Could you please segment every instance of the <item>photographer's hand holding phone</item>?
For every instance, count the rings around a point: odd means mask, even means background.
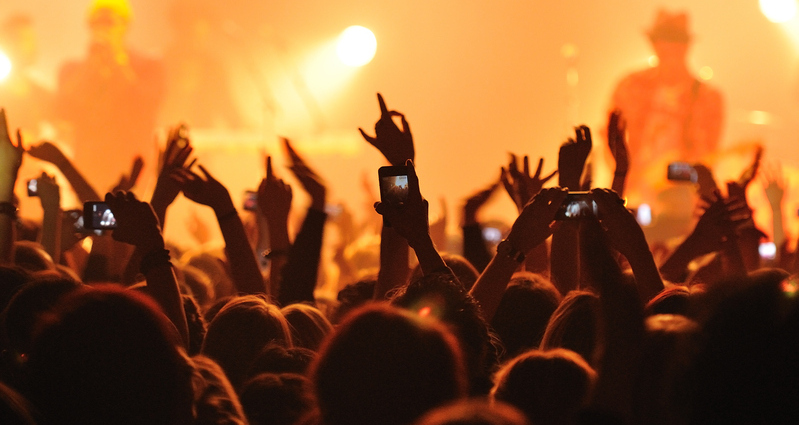
[[[134,245],[141,250],[143,254],[164,249],[164,242],[157,217],[152,207],[148,203],[138,200],[132,192],[118,192],[113,194],[108,192],[105,197],[105,203],[113,214],[115,225],[112,236],[114,240]]]
[[[552,233],[557,214],[568,195],[567,190],[557,187],[541,190],[524,208],[514,223],[506,239],[514,249],[525,255],[547,239]]]
[[[402,236],[407,240],[409,245],[414,249],[430,240],[428,214],[429,205],[420,192],[418,177],[412,160],[408,160],[405,167],[382,167],[379,171],[381,185],[381,201],[375,204],[375,210],[384,217],[384,222],[388,223]]]
[[[375,125],[375,137],[368,135],[361,127],[359,130],[364,139],[380,151],[392,166],[404,166],[407,160],[415,160],[415,151],[413,139],[409,125],[402,113],[395,111],[389,111],[381,94],[379,92],[377,96],[381,112],[381,116]],[[400,130],[393,120],[394,115],[401,118],[402,129]]]

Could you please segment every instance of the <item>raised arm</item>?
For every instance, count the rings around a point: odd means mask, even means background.
[[[399,112],[389,110],[381,94],[377,93],[377,97],[381,114],[375,125],[375,136],[368,135],[363,129],[359,128],[360,133],[366,141],[379,150],[390,164],[396,166],[405,165],[408,160],[415,160],[415,150],[413,137],[404,115]],[[380,269],[374,295],[375,299],[382,300],[391,289],[405,284],[409,274],[408,259],[409,248],[406,239],[399,235],[394,228],[385,226],[385,219],[381,234]],[[397,126],[393,119],[394,116],[400,116],[402,129]]]
[[[477,217],[479,211],[486,203],[499,185],[499,181],[493,183],[487,188],[481,190],[471,195],[466,201],[463,208],[463,223],[462,227],[463,237],[463,255],[478,271],[482,272],[491,260],[492,256],[486,246],[482,231],[482,227]]]
[[[419,187],[419,181],[412,161],[408,160],[407,164],[408,170],[408,198],[403,204],[394,204],[387,202],[378,202],[375,206],[375,210],[391,223],[394,230],[408,242],[409,246],[414,249],[422,271],[424,275],[442,271],[452,273],[437,251],[429,232],[428,203],[422,196]]]
[[[615,170],[611,188],[622,198],[624,195],[625,184],[629,168],[629,158],[627,149],[626,134],[626,122],[623,117],[621,111],[617,109],[613,111],[610,115],[607,132],[608,134],[608,144],[615,161]]]
[[[317,281],[322,245],[324,226],[327,215],[325,211],[326,197],[326,187],[324,181],[306,163],[303,159],[293,148],[288,139],[283,139],[284,146],[291,162],[290,169],[294,175],[311,198],[311,204],[308,209],[302,225],[289,251],[288,262],[283,266],[280,290],[277,297],[279,303],[283,306],[298,302],[314,302],[314,291]]]
[[[592,145],[592,139],[589,127],[583,125],[575,128],[575,139],[569,139],[560,147],[558,160],[559,186],[572,191],[579,191],[581,187],[581,179],[586,161],[591,151]]]
[[[26,153],[36,158],[53,164],[58,168],[70,184],[77,195],[81,202],[94,201],[101,201],[100,196],[75,166],[61,151],[57,146],[45,140],[37,146],[31,146]]]
[[[640,301],[644,304],[664,289],[663,283],[645,237],[643,231],[630,211],[625,208],[623,200],[615,192],[605,189],[593,189],[591,194],[598,207],[599,218],[613,247],[626,258],[632,268]]]
[[[166,250],[156,215],[150,205],[137,199],[134,194],[120,192],[116,194],[107,193],[105,201],[114,214],[117,222],[117,228],[112,232],[114,240],[134,245],[143,255],[140,267],[141,272],[146,278],[148,293],[161,307],[166,316],[175,327],[183,339],[184,346],[188,346],[189,338],[187,321],[176,277],[172,268],[169,251]]]
[[[257,200],[260,212],[264,217],[268,229],[269,245],[270,250],[268,254],[270,279],[269,280],[269,293],[273,295],[279,294],[281,285],[282,269],[286,263],[291,246],[288,231],[288,217],[290,212],[293,195],[292,188],[281,179],[276,176],[273,170],[270,155],[265,160],[266,176],[259,185]]]
[[[508,237],[497,247],[497,253],[475,283],[470,292],[480,305],[483,316],[487,323],[491,321],[502,298],[503,293],[513,274],[525,260],[526,256],[533,252],[536,247],[544,242],[552,233],[552,225],[556,214],[567,193],[564,189],[557,188],[542,189],[523,210],[514,223]]]
[[[170,129],[165,150],[160,155],[160,159],[159,170],[155,188],[151,198],[151,204],[161,224],[162,229],[165,228],[165,219],[167,209],[176,198],[180,191],[180,185],[170,176],[177,170],[183,168],[191,168],[194,162],[186,163],[193,149],[191,146],[187,128],[183,125]]]
[[[0,108],[0,260],[5,264],[12,264],[12,253],[14,241],[14,231],[17,215],[17,208],[14,202],[14,188],[17,178],[19,167],[21,166],[24,149],[22,145],[21,132],[17,131],[17,141],[16,146],[12,141],[8,129],[5,110]]]
[[[225,249],[230,267],[232,278],[238,292],[246,294],[260,294],[265,292],[265,285],[252,249],[248,241],[244,227],[226,187],[212,177],[204,167],[199,166],[201,176],[188,169],[182,168],[176,169],[171,176],[180,186],[181,190],[187,198],[197,203],[211,207],[216,215],[225,243]]]
[[[60,204],[60,189],[54,178],[43,172],[37,180],[38,197],[39,197],[43,211],[41,243],[45,250],[49,253],[56,264],[60,263],[61,251],[61,226],[62,222]]]

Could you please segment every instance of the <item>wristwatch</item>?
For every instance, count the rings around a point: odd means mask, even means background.
[[[503,256],[511,259],[518,263],[522,263],[525,259],[525,254],[515,248],[509,240],[505,239],[500,242],[497,246],[497,255]]]

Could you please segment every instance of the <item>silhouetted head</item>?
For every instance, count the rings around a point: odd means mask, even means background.
[[[351,311],[373,300],[375,285],[378,277],[374,275],[353,283],[348,284],[338,292],[337,297],[338,304],[332,317],[330,322],[336,324],[344,318]]]
[[[591,363],[594,359],[594,351],[596,347],[600,307],[598,297],[591,292],[583,291],[573,291],[566,295],[551,317],[541,342],[540,348],[545,351],[557,348],[564,348],[574,351]]]
[[[497,374],[491,394],[492,399],[506,402],[522,410],[531,422],[537,425],[576,423],[580,410],[588,403],[596,378],[596,373],[581,356],[572,351],[564,349],[556,349],[548,351],[533,350],[515,358],[503,366]]]
[[[317,360],[312,366],[311,373],[314,390],[323,424],[330,425],[408,424],[428,410],[465,395],[467,388],[466,377],[457,340],[441,325],[431,318],[425,318],[382,304],[375,304],[360,309],[347,318],[323,345]]]
[[[14,243],[13,254],[15,264],[31,272],[46,271],[55,270],[56,268],[52,258],[39,243],[28,241],[18,241]]]
[[[248,295],[234,298],[225,305],[208,325],[202,352],[216,361],[224,370],[234,387],[238,388],[247,379],[247,372],[253,361],[265,346],[271,343],[283,344],[288,347],[293,345],[288,323],[278,308],[258,296]]]
[[[506,352],[506,358],[511,358],[523,352],[533,348],[538,348],[552,314],[557,308],[561,300],[561,295],[551,282],[537,274],[525,272],[515,274],[507,286],[491,323],[492,327],[504,345]]]
[[[194,403],[195,419],[194,424],[217,424],[244,425],[248,423],[238,396],[220,366],[210,358],[200,355],[192,357],[191,362],[194,367],[193,385],[194,391]]]
[[[498,361],[498,350],[495,346],[488,325],[483,318],[474,299],[453,276],[447,273],[433,273],[414,280],[396,292],[391,301],[392,305],[399,306],[421,316],[429,315],[438,319],[448,326],[458,339],[465,354],[472,394],[485,394],[491,387],[490,377]]]
[[[278,374],[287,373],[306,375],[308,369],[310,365],[317,357],[317,353],[309,349],[301,347],[296,347],[286,348],[277,344],[270,344],[259,353],[249,370],[248,376],[253,376],[264,373]]]
[[[322,341],[333,329],[332,325],[320,310],[314,307],[304,304],[291,304],[281,309],[281,311],[288,322],[290,326],[293,341],[296,346],[307,348],[314,351],[317,351]]]
[[[251,425],[291,425],[295,424],[312,410],[314,405],[310,381],[302,375],[284,373],[286,374],[260,374],[249,380],[244,384],[241,394],[241,402]]]
[[[191,370],[188,360],[179,348],[180,338],[175,329],[153,301],[144,295],[112,285],[74,291],[60,301],[49,321],[35,338],[27,365],[31,399],[47,418],[46,423],[61,423],[66,417],[72,423],[95,424],[124,423],[181,424],[190,422],[192,403]]]
[[[460,255],[448,253],[443,253],[441,256],[445,263],[455,275],[466,290],[470,290],[476,281],[480,274],[474,266],[464,257]],[[421,268],[418,264],[413,270],[411,280],[414,280],[422,277],[422,272]]]
[[[688,48],[690,47],[691,36],[688,29],[688,16],[685,12],[671,13],[664,10],[659,10],[654,24],[647,34],[659,59],[659,66],[668,68],[676,66],[684,66]]]
[[[470,399],[455,402],[432,410],[416,421],[413,425],[530,425],[529,421],[523,413],[511,405],[497,401],[490,402],[483,399]]]

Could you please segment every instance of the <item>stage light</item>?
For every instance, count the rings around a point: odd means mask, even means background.
[[[7,55],[0,51],[0,81],[4,80],[8,77],[11,72],[12,68],[12,64],[10,60]]]
[[[711,67],[707,66],[703,66],[699,71],[699,75],[701,79],[707,81],[713,78],[714,74],[714,72]]]
[[[353,67],[357,67],[365,65],[371,61],[375,55],[377,44],[374,34],[367,28],[360,26],[351,26],[344,30],[339,37],[336,50],[339,58],[344,64]]]
[[[770,21],[776,23],[784,23],[794,18],[797,12],[797,0],[759,0],[760,9],[764,16]]]
[[[647,60],[649,66],[655,68],[653,67],[657,67],[659,63],[659,58],[655,55],[650,55]]]

